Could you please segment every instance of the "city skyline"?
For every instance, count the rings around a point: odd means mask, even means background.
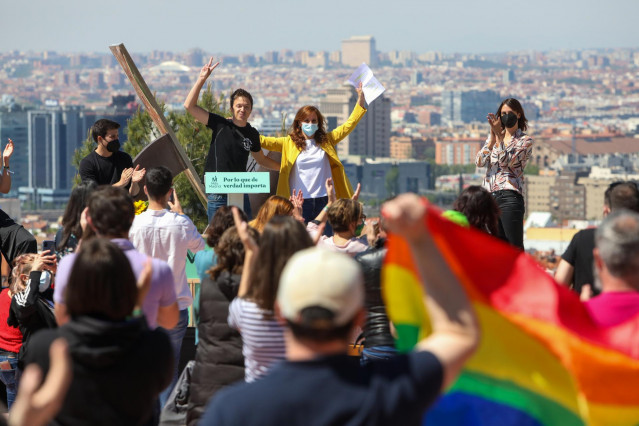
[[[374,35],[378,51],[407,50],[416,52],[439,51],[446,53],[492,53],[526,50],[591,49],[635,47],[639,38],[639,30],[634,21],[639,12],[639,2],[631,0],[612,0],[604,3],[595,0],[554,2],[544,0],[522,4],[491,5],[470,0],[452,0],[444,3],[396,1],[388,8],[388,2],[377,0],[368,1],[364,10],[357,4],[328,0],[317,6],[310,7],[287,0],[276,4],[252,0],[223,4],[194,0],[180,3],[146,0],[131,2],[116,0],[102,4],[70,0],[60,3],[33,0],[29,2],[14,2],[4,5],[4,36],[0,40],[0,51],[23,50],[73,52],[108,52],[108,45],[123,42],[131,52],[170,51],[186,51],[193,48],[222,54],[261,53],[285,49],[319,51],[338,51],[342,41],[353,35]]]

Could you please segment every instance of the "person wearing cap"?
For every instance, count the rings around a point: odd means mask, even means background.
[[[210,401],[201,424],[206,425],[232,425],[381,424],[420,425],[424,412],[435,400],[442,390],[451,385],[479,343],[479,329],[476,317],[462,286],[442,258],[424,224],[425,203],[414,194],[403,194],[385,205],[382,212],[389,230],[405,238],[411,249],[429,297],[426,302],[434,332],[418,344],[414,351],[383,361],[373,361],[361,367],[358,358],[347,355],[350,334],[365,318],[363,276],[357,262],[348,256],[316,247],[305,249],[293,255],[282,272],[275,305],[276,316],[285,324],[286,360],[273,367],[269,374],[254,382],[235,385],[220,392]]]

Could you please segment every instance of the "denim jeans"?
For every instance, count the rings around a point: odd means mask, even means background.
[[[210,223],[216,211],[221,207],[227,205],[228,194],[207,194],[207,210],[208,222]]]
[[[523,238],[523,224],[525,209],[523,196],[519,193],[513,190],[501,190],[492,193],[500,209],[501,213],[499,220],[499,237],[524,251]]]
[[[180,310],[178,323],[174,328],[169,330],[161,328],[163,330],[167,333],[170,339],[174,355],[174,371],[173,378],[170,385],[160,394],[160,399],[161,407],[163,408],[173,388],[177,381],[178,375],[178,369],[182,342],[185,335],[188,324],[188,309]]]
[[[4,384],[6,388],[7,400],[7,405],[9,409],[10,409],[15,399],[17,391],[16,373],[17,363],[17,356],[19,354],[5,351],[0,351],[0,362],[8,361],[11,367],[11,370],[0,369],[0,379]]]
[[[302,215],[306,223],[315,219],[326,205],[327,205],[328,201],[328,197],[324,195],[324,197],[304,199],[302,207]],[[327,222],[325,228],[324,235],[330,236],[334,235],[331,227]]]

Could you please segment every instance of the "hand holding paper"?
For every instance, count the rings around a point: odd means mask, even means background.
[[[348,83],[358,88],[361,82],[363,91],[367,104],[370,104],[386,90],[374,76],[372,71],[365,62],[361,64],[355,71],[348,80]]]

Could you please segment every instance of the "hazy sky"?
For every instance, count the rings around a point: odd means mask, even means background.
[[[0,0],[0,51],[15,50],[54,50],[62,52],[108,52],[108,45],[123,42],[130,52],[147,52],[153,50],[184,51],[197,46],[209,52],[236,53],[259,53],[286,48],[294,50],[340,50],[340,41],[353,35],[374,35],[380,51],[399,50],[485,53],[527,49],[544,50],[567,48],[639,47],[639,0],[530,0],[524,1],[432,0],[334,0],[314,1],[292,0],[127,0],[97,1],[93,0]]]

